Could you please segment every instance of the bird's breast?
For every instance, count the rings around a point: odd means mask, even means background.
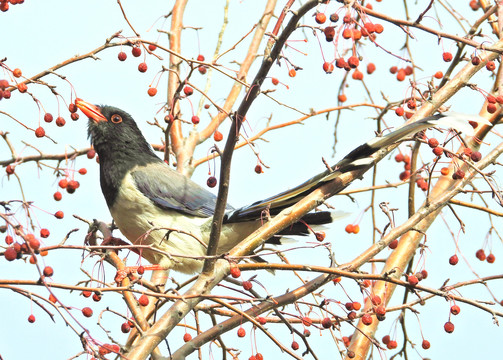
[[[149,262],[176,268],[184,272],[194,272],[200,265],[198,261],[196,266],[184,258],[177,258],[176,255],[192,256],[196,257],[203,256],[206,251],[205,243],[207,239],[203,231],[206,226],[202,226],[208,219],[183,214],[177,211],[159,208],[138,189],[132,177],[128,174],[124,178],[119,188],[114,202],[110,208],[110,211],[115,223],[123,235],[135,245],[147,245],[166,252],[174,256],[175,264],[161,253],[149,252],[142,254]],[[176,266],[177,259],[184,265]]]

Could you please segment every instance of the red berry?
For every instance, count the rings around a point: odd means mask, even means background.
[[[485,261],[486,260],[486,256],[484,250],[482,249],[478,249],[476,253],[476,257],[481,261]]]
[[[261,325],[265,325],[267,322],[267,321],[263,316],[262,318],[261,316],[257,318],[257,320]]]
[[[335,28],[331,26],[324,28],[324,32],[326,39],[327,42],[331,42],[334,40],[335,34]]]
[[[496,112],[497,111],[497,107],[496,104],[488,103],[486,107],[487,111],[492,114]]]
[[[87,174],[87,170],[86,168],[82,168],[78,170],[79,174],[83,175]]]
[[[72,180],[68,182],[67,186],[67,190],[75,190],[80,187],[80,183],[79,182],[75,180]]]
[[[196,125],[197,124],[200,122],[200,118],[198,116],[194,115],[191,119],[192,123]]]
[[[457,255],[452,255],[449,259],[449,264],[454,266],[455,265],[458,263],[458,259],[459,260]]]
[[[367,325],[371,325],[373,321],[372,316],[369,314],[367,313],[363,315],[361,319],[363,324],[369,326]]]
[[[19,83],[18,85],[18,89],[20,93],[25,93],[27,90],[27,85],[24,83]]]
[[[339,94],[338,97],[338,101],[341,103],[343,103],[347,101],[347,96],[344,94]]]
[[[142,52],[140,47],[138,46],[134,46],[132,49],[132,54],[134,57],[138,57],[141,55],[141,51]]]
[[[7,245],[11,245],[13,242],[13,237],[11,235],[7,235],[5,238],[5,242]]]
[[[271,81],[273,85],[277,85],[279,84],[279,80],[278,79],[273,77],[272,79],[271,77]]]
[[[263,172],[263,170],[261,165],[259,164],[257,164],[254,169],[254,171],[258,174],[264,173]]]
[[[248,291],[252,289],[253,286],[251,281],[244,281],[242,284],[243,288]]]
[[[371,301],[374,306],[376,306],[380,305],[382,301],[380,297],[381,296],[375,295],[371,295]]]
[[[422,343],[422,348],[425,349],[425,350],[430,348],[430,346],[431,346],[429,341],[427,340],[423,340]]]
[[[309,317],[305,316],[306,317],[302,317],[302,319],[301,319],[304,326],[308,327],[312,325],[312,321]]]
[[[230,272],[231,276],[234,278],[239,278],[241,276],[241,272],[239,268],[237,267],[231,267]]]
[[[437,71],[434,75],[434,76],[436,79],[440,79],[443,78],[443,73],[441,71]]]
[[[28,322],[30,323],[34,323],[35,321],[35,317],[32,313],[28,318]]]
[[[471,59],[472,64],[475,66],[479,65],[481,61],[481,59],[477,56],[473,56]]]
[[[454,324],[449,321],[444,324],[444,330],[448,333],[452,333],[454,330]]]
[[[295,341],[293,341],[291,345],[291,348],[295,351],[299,349],[299,344]]]
[[[157,88],[149,87],[148,92],[147,90],[148,95],[152,97],[156,95],[157,91]]]
[[[221,141],[223,138],[223,134],[217,130],[216,130],[213,135],[214,140],[217,142]]]
[[[334,14],[331,14],[329,19],[330,19],[331,22],[337,22],[339,19],[339,15],[336,13],[332,13]]]
[[[386,345],[390,342],[390,337],[389,335],[385,335],[382,339],[382,343]]]
[[[326,15],[322,13],[317,13],[315,17],[315,21],[319,24],[321,24],[325,23],[326,19]]]
[[[488,61],[486,64],[486,69],[490,71],[494,71],[496,69],[496,65],[495,65],[494,61]]]
[[[375,314],[377,315],[384,316],[386,313],[386,308],[382,305],[377,306],[374,310]]]
[[[325,240],[326,235],[324,231],[317,231],[316,233],[315,231],[315,236],[317,241],[321,242]]]
[[[138,66],[138,70],[143,73],[147,71],[147,64],[144,62],[140,63]]]
[[[355,224],[353,227],[353,232],[354,234],[358,234],[360,230],[360,228],[358,224]]]
[[[59,201],[62,199],[62,194],[58,191],[56,192],[55,192],[53,196],[54,200]]]
[[[59,210],[61,211],[57,211],[54,215],[57,219],[61,219],[65,216],[64,215],[63,211]]]
[[[87,153],[87,158],[89,159],[93,159],[95,157],[96,153],[94,149],[90,149]]]
[[[400,69],[398,72],[396,77],[398,81],[404,81],[406,76],[405,71],[404,69]]]
[[[141,306],[147,306],[149,304],[149,300],[147,296],[144,294],[142,295],[141,295],[138,301]]]
[[[487,256],[486,260],[487,262],[492,264],[493,263],[495,262],[495,255],[491,253]]]
[[[237,332],[238,337],[244,337],[246,334],[246,332],[244,328],[242,327],[240,327]]]
[[[477,162],[481,160],[482,156],[480,152],[476,151],[470,154],[470,157],[472,161]]]
[[[211,188],[215,187],[217,183],[217,181],[216,177],[212,176],[210,176],[207,180],[207,186]]]
[[[63,117],[58,117],[56,120],[56,125],[59,127],[63,127],[66,123],[66,122]]]
[[[22,71],[18,68],[17,68],[13,70],[13,76],[17,78],[21,77],[22,75]]]
[[[93,312],[91,308],[87,307],[86,307],[82,309],[82,313],[84,316],[89,318],[90,317],[93,315]]]
[[[192,337],[189,333],[185,333],[183,337],[184,342],[189,342],[192,338]]]
[[[38,127],[35,131],[35,133],[36,137],[40,138],[45,136],[45,131],[42,127]]]
[[[197,56],[197,60],[200,61],[204,61],[205,59],[204,55],[200,54]]]
[[[18,252],[13,248],[15,247],[9,247],[5,250],[4,255],[5,259],[8,261],[12,261],[18,258],[17,257]]]
[[[347,226],[346,224],[345,231],[348,233],[352,233],[354,228],[354,225],[352,224],[348,224]]]
[[[438,146],[439,145],[439,141],[435,138],[430,138],[428,141],[428,145],[432,148],[434,148]]]
[[[26,234],[26,239],[28,242],[32,250],[38,250],[40,247],[40,242],[38,239],[37,240],[33,234],[28,234],[27,236]]]
[[[82,291],[82,295],[86,298],[89,298],[92,294],[92,292],[87,290],[83,290],[85,291]]]
[[[328,74],[332,73],[334,69],[334,65],[333,64],[329,62],[325,62],[323,65],[323,70]]]
[[[408,279],[409,284],[413,286],[417,285],[419,281],[417,277],[414,275],[409,275],[407,281]]]
[[[4,90],[2,94],[3,98],[8,99],[12,98],[11,97],[11,92],[8,90]]]
[[[323,328],[328,329],[332,327],[332,320],[329,318],[327,317],[323,319],[321,323]]]
[[[359,64],[359,60],[358,57],[354,56],[349,57],[347,61],[348,65],[352,68],[357,68]]]
[[[374,63],[368,63],[367,66],[367,72],[369,75],[373,73],[376,69],[376,67]]]
[[[127,54],[125,52],[121,51],[120,53],[119,51],[118,58],[121,61],[125,61],[127,58]]]
[[[442,55],[443,59],[445,62],[449,62],[452,61],[453,57],[451,53],[449,52],[444,52]]]
[[[185,86],[183,90],[185,95],[188,96],[192,95],[193,93],[193,89],[189,86]]]
[[[393,340],[390,340],[388,344],[387,343],[387,348],[391,350],[397,348],[397,341]]]
[[[149,44],[148,47],[149,50],[151,51],[155,51],[157,48],[157,46],[153,44]]]
[[[68,185],[68,181],[65,177],[65,179],[61,179],[58,183],[59,187],[63,188],[63,189],[67,187]]]
[[[408,170],[401,172],[399,176],[399,178],[402,182],[403,181],[407,180],[410,176],[410,171]]]
[[[128,322],[126,322],[121,325],[121,332],[124,333],[129,333],[131,328]]]
[[[456,315],[458,315],[460,313],[460,309],[458,305],[454,305],[452,306],[451,306],[450,310],[451,314]]]
[[[144,267],[140,265],[139,267],[138,265],[137,272],[139,275],[143,275],[145,271],[145,268]]]
[[[44,121],[48,123],[52,122],[53,121],[53,117],[52,114],[48,113],[47,112],[44,116]]]
[[[92,297],[93,301],[98,302],[102,299],[102,295],[99,293],[95,293],[97,292],[93,293]]]
[[[45,268],[44,266],[43,272],[44,276],[49,277],[53,276],[54,272],[52,267],[48,266],[46,266]]]

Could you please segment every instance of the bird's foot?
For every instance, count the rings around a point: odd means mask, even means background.
[[[143,275],[145,271],[150,270],[150,271],[161,270],[167,270],[166,268],[159,265],[147,265],[145,266],[141,265],[139,266],[128,266],[123,269],[118,270],[114,279],[117,284],[119,284],[127,277],[132,281],[138,278],[138,275]]]

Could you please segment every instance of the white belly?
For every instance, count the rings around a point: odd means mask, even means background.
[[[153,264],[158,264],[167,268],[186,273],[192,273],[200,271],[203,264],[201,257],[205,255],[210,232],[211,218],[203,218],[193,216],[172,210],[164,210],[156,206],[136,188],[130,175],[126,175],[123,181],[113,207],[110,210],[115,223],[124,236],[135,245],[146,245],[165,252],[172,256],[168,256],[152,250],[140,250],[144,258]],[[218,253],[226,252],[259,226],[261,222],[231,224],[223,226]]]

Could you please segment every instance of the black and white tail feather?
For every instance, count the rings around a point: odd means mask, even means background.
[[[331,168],[313,177],[294,188],[244,207],[229,212],[225,218],[225,222],[229,222],[248,221],[249,219],[256,218],[258,213],[268,207],[271,214],[276,214],[285,208],[292,205],[317,188],[346,172],[366,168],[368,169],[374,165],[374,158],[371,156],[378,151],[394,144],[418,132],[431,127],[438,127],[454,129],[465,135],[470,136],[474,136],[474,128],[468,121],[473,121],[479,124],[491,126],[490,122],[484,118],[476,115],[470,115],[453,112],[445,112],[440,114],[427,117],[412,123],[404,125],[389,133],[383,136],[378,136],[359,146],[349,153],[340,161]],[[333,218],[340,218],[344,214],[335,212]]]

